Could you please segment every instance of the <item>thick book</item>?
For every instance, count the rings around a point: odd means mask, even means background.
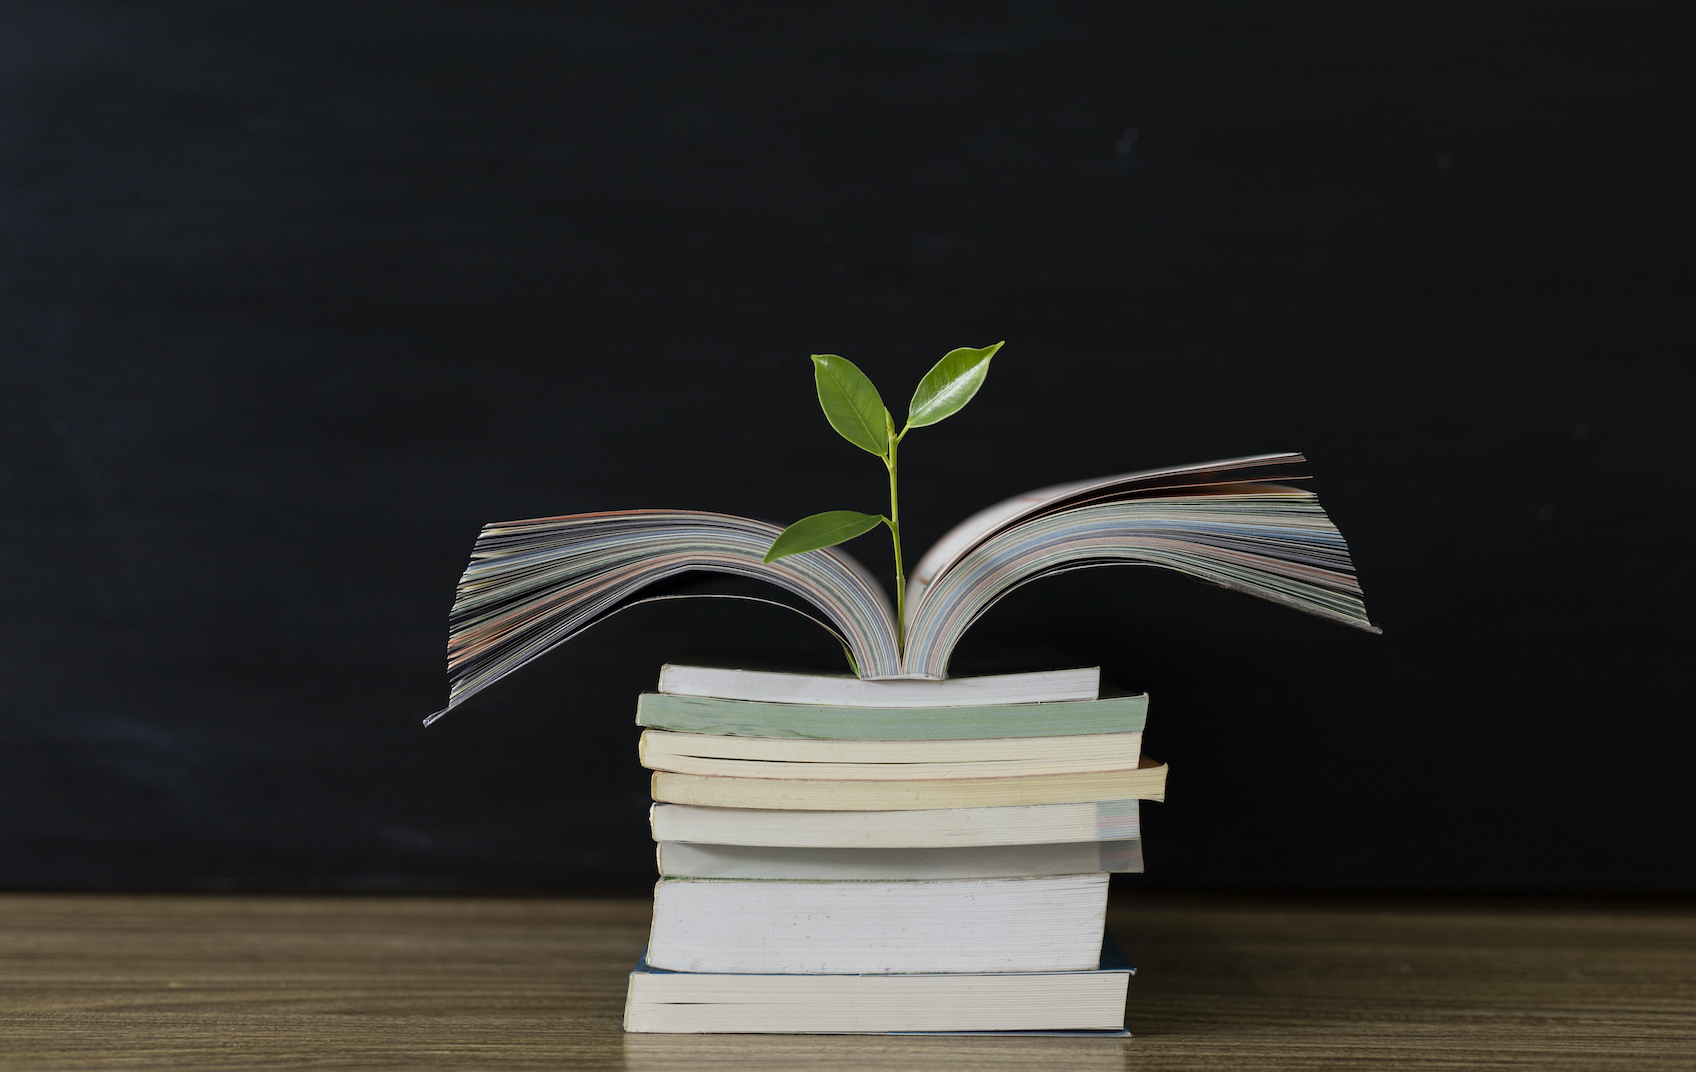
[[[896,679],[867,680],[848,675],[780,673],[769,671],[667,664],[661,668],[658,691],[665,694],[795,704],[859,707],[939,707],[990,704],[1019,704],[1073,700],[1093,700],[1099,695],[1100,667],[954,678],[939,682]]]
[[[1143,730],[1148,706],[1147,695],[1029,704],[999,704],[928,707],[863,708],[685,697],[648,692],[639,698],[636,722],[643,727],[704,735],[843,740],[889,740],[912,741],[1093,735]]]
[[[890,881],[1051,876],[1097,873],[1139,873],[1144,870],[1140,839],[1115,841],[932,848],[859,848],[775,847],[663,842],[656,847],[661,877],[757,880]]]
[[[675,773],[740,777],[842,780],[915,780],[1008,777],[1123,770],[1138,767],[1142,733],[1106,734],[1075,737],[973,741],[807,741],[668,733],[649,730],[639,739],[639,760],[646,768]],[[1052,742],[1070,742],[1070,748],[1031,749],[1039,754],[1019,756],[1017,745]],[[954,758],[940,745],[992,745],[974,750],[975,755]]]
[[[1065,972],[833,975],[679,973],[653,967],[644,956],[630,976],[623,1027],[629,1032],[700,1033],[816,1033],[825,1034],[943,1032],[1011,1034],[1060,1032],[1122,1037],[1129,978],[1135,971],[1109,935],[1104,935],[1098,968]]]
[[[813,605],[821,623],[840,640],[860,679],[943,679],[954,647],[970,625],[1002,596],[1027,582],[1076,569],[1112,565],[1144,565],[1171,569],[1199,579],[1373,632],[1346,543],[1311,492],[1293,486],[1306,459],[1288,452],[1142,472],[1041,489],[991,507],[960,524],[922,557],[909,585],[903,646],[887,596],[871,573],[838,547],[802,552],[767,564],[762,559],[781,529],[773,524],[724,514],[673,510],[615,511],[486,524],[456,591],[449,637],[450,709],[612,613],[634,604],[649,585],[691,571],[719,572],[767,581]]]
[[[920,810],[857,811],[810,811],[655,804],[650,811],[651,832],[656,841],[775,847],[920,848],[1050,844],[1140,839],[1140,809],[1136,798],[1083,803]]]
[[[655,967],[688,972],[811,974],[1079,971],[1097,968],[1104,926],[1108,880],[1106,873],[1069,876],[896,882],[762,881],[663,879],[657,885],[647,961]]]
[[[651,797],[657,802],[715,807],[853,811],[914,810],[1091,802],[1131,798],[1164,801],[1167,766],[1146,758],[1138,768],[1078,774],[887,781],[865,781],[680,774],[657,771],[651,777]]]

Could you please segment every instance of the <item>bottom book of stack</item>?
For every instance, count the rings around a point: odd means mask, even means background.
[[[1109,933],[1100,951],[1098,968],[1072,971],[813,975],[679,972],[651,967],[644,958],[631,974],[624,1023],[627,1031],[665,1033],[737,1032],[756,1033],[966,1033],[1052,1035],[1129,1036],[1123,1024],[1129,977],[1135,972]]]

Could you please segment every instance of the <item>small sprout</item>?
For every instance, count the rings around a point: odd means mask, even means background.
[[[985,380],[991,359],[1005,343],[999,342],[983,349],[959,348],[949,352],[922,378],[911,399],[907,421],[899,434],[894,429],[893,418],[870,379],[853,363],[837,355],[812,355],[819,402],[831,426],[849,442],[883,459],[889,476],[890,508],[888,516],[850,511],[830,511],[809,516],[789,526],[773,542],[763,559],[766,564],[787,556],[837,545],[867,532],[883,523],[891,530],[896,574],[896,619],[898,647],[904,650],[905,586],[900,532],[897,474],[897,448],[909,430],[938,423],[962,409],[973,398]]]

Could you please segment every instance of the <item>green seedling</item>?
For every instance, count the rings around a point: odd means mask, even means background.
[[[914,428],[933,425],[961,410],[974,396],[986,377],[990,361],[1004,343],[999,342],[983,349],[961,348],[949,352],[921,379],[911,399],[907,418],[899,434],[875,386],[856,365],[837,355],[812,355],[819,403],[832,427],[848,441],[882,459],[888,471],[890,500],[888,515],[839,510],[815,514],[795,522],[776,537],[763,559],[766,564],[787,556],[837,545],[885,524],[892,535],[896,581],[896,623],[898,647],[904,652],[905,590],[898,495],[897,452],[901,440]]]

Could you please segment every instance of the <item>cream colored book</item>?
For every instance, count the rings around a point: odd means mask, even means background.
[[[904,780],[965,779],[1115,771],[1138,767],[1142,733],[1105,734],[1055,738],[1024,738],[953,741],[823,741],[709,736],[646,730],[639,741],[639,758],[646,768],[674,773],[761,778],[798,778],[828,780]]]
[[[651,809],[651,828],[655,841],[777,847],[930,848],[1119,841],[1140,838],[1139,802],[1135,798],[1085,803],[906,811],[809,811],[656,804]]]
[[[793,778],[755,778],[654,772],[651,795],[655,801],[713,807],[840,811],[916,810],[1077,803],[1133,798],[1163,801],[1167,766],[1145,758],[1137,769],[1077,774],[890,781],[874,780],[824,780]]]
[[[689,771],[666,764],[696,759],[772,762],[786,764],[862,764],[894,766],[1018,762],[1070,763],[1101,760],[1126,761],[1133,767],[1140,756],[1142,732],[1087,734],[1065,736],[935,740],[830,740],[725,736],[649,729],[639,739],[639,755],[644,766],[683,773],[709,773],[705,771]]]

